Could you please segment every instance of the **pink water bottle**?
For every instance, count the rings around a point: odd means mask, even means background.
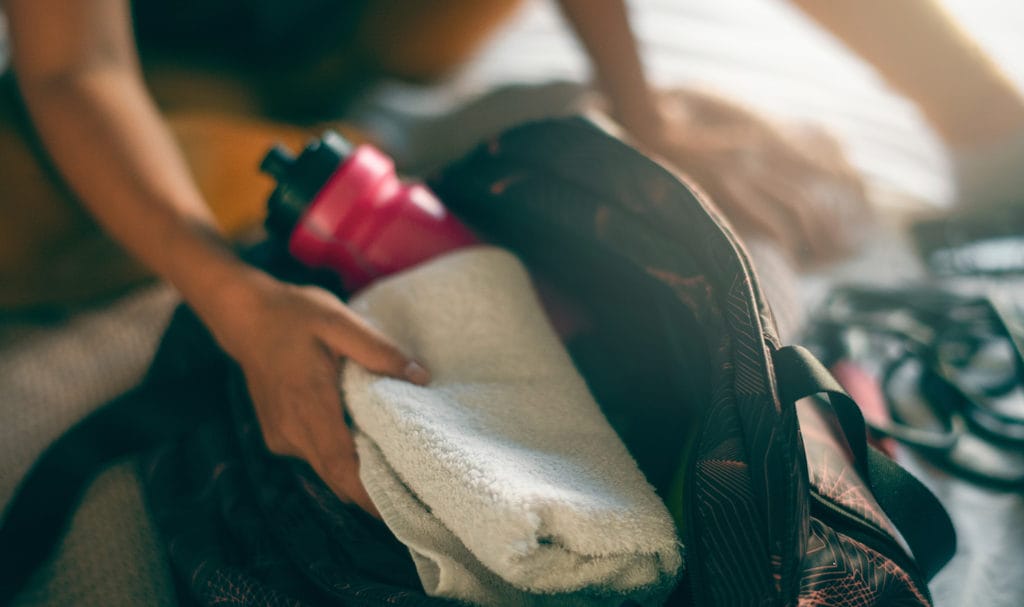
[[[287,241],[290,254],[308,267],[333,269],[341,278],[346,289],[353,292],[381,277],[405,269],[443,253],[480,242],[471,231],[449,213],[433,193],[421,183],[402,182],[397,176],[391,159],[369,144],[354,147],[338,134],[328,130],[322,138],[311,143],[297,158],[280,146],[273,148],[261,163],[261,170],[275,177],[278,183],[268,203],[267,227],[271,232]]]

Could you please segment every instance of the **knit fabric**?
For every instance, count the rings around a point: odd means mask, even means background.
[[[6,323],[0,340],[0,504],[6,505],[20,480],[38,455],[61,433],[98,406],[137,383],[146,368],[177,298],[169,288],[161,287],[141,291],[110,306],[53,323]],[[134,464],[125,462],[100,475],[86,494],[53,561],[37,573],[30,586],[15,603],[20,607],[47,605],[103,606],[176,605],[173,583],[159,540],[146,512]]]

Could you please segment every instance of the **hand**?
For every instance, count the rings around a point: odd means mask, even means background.
[[[767,235],[785,246],[795,258],[804,261],[827,260],[849,252],[858,243],[859,227],[871,216],[862,181],[846,160],[837,143],[822,131],[786,132],[738,105],[706,93],[674,91],[660,94],[658,115],[636,126],[626,124],[643,145],[693,179],[740,231]]]
[[[407,380],[422,385],[430,380],[429,373],[361,319],[330,292],[317,287],[285,284],[260,274],[256,280],[250,280],[234,304],[234,313],[213,328],[222,344],[242,367],[266,445],[274,454],[296,457],[306,461],[342,501],[356,504],[374,516],[379,516],[358,477],[358,460],[352,436],[345,420],[339,389],[339,358],[347,357],[373,371]]]

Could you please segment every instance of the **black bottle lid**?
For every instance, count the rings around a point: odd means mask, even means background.
[[[275,178],[277,186],[268,200],[268,212],[265,224],[270,234],[287,240],[302,214],[334,172],[348,157],[353,149],[353,145],[335,131],[326,131],[321,138],[311,142],[296,159],[284,146],[276,145],[267,153],[260,166],[261,171]]]

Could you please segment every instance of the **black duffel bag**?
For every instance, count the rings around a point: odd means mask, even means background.
[[[688,568],[670,603],[700,605],[930,605],[927,582],[951,557],[956,547],[951,521],[935,498],[906,471],[866,445],[864,421],[856,405],[805,348],[780,344],[772,316],[745,250],[715,206],[676,175],[582,117],[528,123],[487,142],[431,180],[431,186],[450,209],[491,242],[515,251],[537,278],[556,286],[586,311],[591,327],[567,346],[607,416],[662,497],[681,500],[681,535]],[[226,358],[187,307],[178,309],[143,384],[73,427],[45,453],[22,484],[0,527],[0,605],[9,601],[51,551],[84,487],[102,466],[123,455],[148,449],[143,468],[149,505],[181,585],[180,599],[204,605],[328,605],[429,604],[447,602],[423,595],[410,556],[382,524],[353,507],[341,504],[303,463],[272,456],[264,447],[239,369]],[[269,242],[250,252],[250,260],[285,280],[336,285],[290,261],[279,243]]]

